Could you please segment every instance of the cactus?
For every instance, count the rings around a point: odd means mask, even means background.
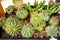
[[[8,16],[8,20],[7,18],[5,25],[4,23],[3,29],[9,34],[13,36],[18,36],[16,35],[20,33],[20,28],[22,27],[22,23],[19,19],[14,16],[10,16],[9,18]]]
[[[18,11],[17,9],[16,15],[18,18],[23,19],[27,18],[28,14],[27,10],[23,9],[19,9]]]
[[[21,35],[26,38],[32,37],[32,36],[34,33],[34,27],[33,29],[32,25],[28,24],[26,24],[22,27],[21,31]]]
[[[58,33],[58,31],[56,27],[54,26],[48,26],[46,29],[47,35],[52,37],[56,37]]]
[[[50,24],[54,26],[58,25],[59,21],[57,18],[53,17],[52,17],[49,22]]]
[[[50,9],[48,5],[47,7],[47,11],[49,15],[51,15],[57,12],[60,8],[60,6],[53,5],[52,7],[51,5]]]
[[[15,5],[16,9],[19,9],[23,7],[23,0],[12,0],[14,5]]]
[[[31,16],[30,21],[30,23],[34,26],[35,26],[43,24],[44,26],[45,22],[46,21],[44,21],[40,18],[39,14],[38,14]]]
[[[43,11],[39,13],[39,14],[42,19],[42,20],[47,21],[48,21],[50,17],[47,11],[45,10],[41,10]]]
[[[8,14],[10,14],[16,10],[11,4],[10,6],[9,6],[5,9]]]
[[[55,5],[54,1],[50,0],[49,3],[50,8],[51,6]]]
[[[1,17],[0,20],[0,26],[3,26],[6,21],[6,18],[5,17]]]

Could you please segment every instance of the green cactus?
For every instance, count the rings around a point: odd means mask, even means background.
[[[52,17],[49,22],[50,24],[54,26],[58,25],[59,21],[57,18],[53,17]]]
[[[27,18],[28,14],[27,10],[23,9],[19,9],[18,11],[17,9],[16,15],[18,18],[23,19]]]
[[[30,23],[34,26],[43,25],[41,26],[45,25],[45,21],[40,18],[39,14],[34,14],[36,15],[31,16],[30,21]]]
[[[3,26],[6,21],[6,18],[5,17],[1,17],[0,20],[0,26]]]
[[[42,19],[42,20],[47,21],[48,21],[50,17],[47,11],[45,10],[41,10],[43,11],[39,13],[39,14]]]
[[[54,5],[55,5],[54,1],[50,0],[48,4],[50,7]]]
[[[49,15],[51,15],[57,12],[60,8],[60,6],[53,5],[52,7],[51,5],[50,9],[48,5],[47,7],[47,11]]]
[[[12,0],[13,4],[15,5],[16,9],[19,9],[23,7],[23,0]]]
[[[10,14],[16,10],[11,4],[10,6],[9,6],[5,9],[8,14]]]
[[[27,24],[23,26],[21,30],[21,35],[26,38],[32,37],[32,36],[34,33],[34,29],[32,25],[28,24]]]
[[[9,18],[7,19],[5,25],[4,23],[3,29],[9,34],[13,36],[18,36],[16,35],[20,33],[20,29],[22,26],[22,22],[17,18],[13,16],[9,16],[11,17],[7,17]]]
[[[46,29],[47,35],[52,37],[56,37],[58,33],[58,31],[56,27],[54,26],[48,26]]]

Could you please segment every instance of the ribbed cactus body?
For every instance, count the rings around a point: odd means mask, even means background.
[[[13,36],[17,36],[18,33],[19,35],[20,29],[22,27],[22,23],[18,18],[14,17],[9,17],[6,21],[6,22],[3,27],[4,30],[9,34]]]
[[[19,9],[18,11],[17,9],[16,15],[18,18],[23,19],[27,18],[28,14],[27,10],[23,9]]]
[[[54,26],[48,26],[46,29],[46,31],[48,35],[49,36],[54,37],[55,36],[56,37],[58,33],[58,31],[56,27]]]
[[[5,17],[1,17],[0,20],[0,26],[3,26],[6,21],[6,18]]]
[[[47,11],[45,10],[41,10],[43,11],[39,13],[40,16],[42,20],[47,21],[49,20],[50,16],[49,16]]]
[[[58,25],[59,21],[59,20],[53,17],[52,17],[49,22],[50,24],[54,26]]]
[[[32,36],[34,33],[34,28],[31,26],[33,25],[27,24],[23,26],[21,30],[21,35],[26,38],[32,37]]]
[[[5,9],[8,14],[10,14],[16,10],[14,7],[14,6],[11,5],[9,6]]]

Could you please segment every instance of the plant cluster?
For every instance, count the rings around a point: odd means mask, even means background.
[[[46,6],[44,5],[46,1],[44,0],[39,3],[36,0],[34,1],[34,6],[33,7],[30,5],[30,3],[26,3],[24,5],[22,4],[20,5],[21,0],[13,0],[13,3],[14,3],[14,7],[10,6],[8,8],[6,8],[6,12],[10,14],[11,13],[14,12],[16,15],[12,15],[12,16],[11,15],[5,20],[5,18],[0,19],[0,20],[2,20],[2,21],[0,21],[0,26],[2,26],[4,30],[9,34],[13,36],[17,36],[18,34],[21,34],[22,37],[24,37],[24,38],[30,38],[30,37],[33,37],[34,34],[35,34],[35,31],[38,31],[38,33],[42,32],[43,30],[46,31],[47,34],[52,37],[53,36],[53,37],[56,36],[58,34],[57,25],[58,25],[59,21],[57,18],[53,18],[53,15],[52,14],[57,14],[58,10],[60,9],[60,6],[58,6],[54,4],[54,5],[51,6],[49,5]],[[15,9],[14,9],[15,8],[15,4],[17,8],[16,11],[14,12]],[[24,23],[25,20],[30,21],[25,23]],[[23,5],[23,7],[20,8],[21,5]],[[48,25],[48,27],[47,27],[47,21],[49,25]],[[22,21],[22,20],[24,20]],[[36,37],[34,36],[34,37]],[[52,16],[52,17],[51,17]],[[3,25],[3,26],[2,25]],[[47,28],[46,28],[47,27]],[[46,28],[46,29],[45,29]]]

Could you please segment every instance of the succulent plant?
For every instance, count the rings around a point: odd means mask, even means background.
[[[56,37],[58,33],[57,27],[53,26],[48,26],[46,29],[47,35],[52,37]]]
[[[8,14],[10,14],[16,10],[14,7],[14,6],[11,5],[9,6],[5,9]]]
[[[14,5],[15,5],[15,8],[18,9],[22,8],[23,6],[23,0],[12,0]]]
[[[1,17],[0,20],[0,26],[3,26],[6,21],[6,18],[5,17]]]
[[[34,26],[42,25],[43,27],[45,25],[45,21],[40,18],[39,14],[34,14],[36,15],[31,16],[30,21],[30,23]]]
[[[25,24],[22,28],[21,31],[22,38],[23,37],[27,38],[32,37],[33,33],[34,35],[34,30],[33,26],[29,24]]]
[[[28,11],[25,9],[19,9],[18,11],[17,9],[16,16],[21,19],[25,19],[28,15]]]
[[[47,11],[45,10],[41,10],[43,11],[39,13],[39,14],[42,19],[42,20],[47,21],[48,21],[50,17]]]
[[[51,15],[57,12],[60,8],[60,6],[53,5],[52,7],[51,5],[50,9],[48,5],[47,7],[47,11],[49,15]]]
[[[50,0],[49,3],[50,8],[51,6],[55,5],[53,0]]]
[[[34,13],[38,14],[38,11],[41,11],[44,7],[45,1],[44,0],[39,3],[35,0],[34,4],[34,8],[33,9],[30,5],[30,3],[28,3],[24,4],[24,8],[28,10],[32,16],[33,14],[34,16]]]
[[[54,26],[58,25],[59,21],[57,18],[53,17],[52,17],[49,22],[50,24]]]
[[[8,16],[8,20],[7,18],[5,25],[4,23],[3,29],[9,34],[13,36],[18,36],[16,35],[20,33],[20,28],[22,27],[22,23],[19,19],[14,16],[10,16],[9,18]]]
[[[35,0],[34,4],[35,8],[35,10],[42,11],[44,7],[44,5],[46,1],[44,0],[39,3]]]

